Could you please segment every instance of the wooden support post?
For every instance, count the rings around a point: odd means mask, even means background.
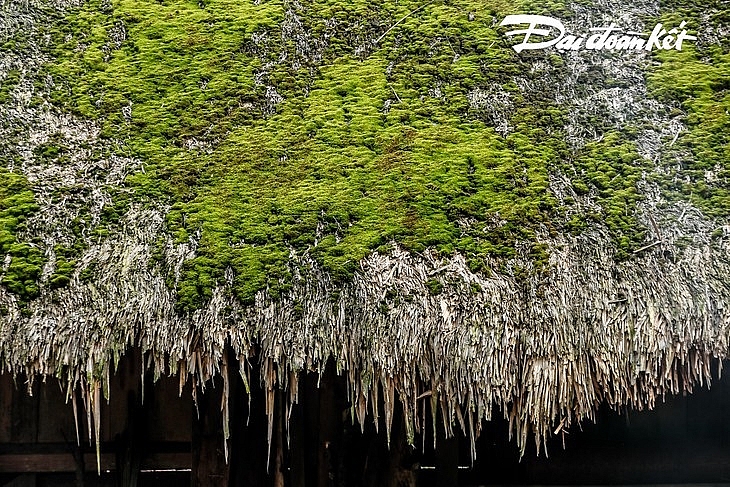
[[[341,450],[342,436],[342,409],[337,392],[337,377],[333,363],[329,361],[321,381],[319,393],[320,397],[319,420],[318,465],[318,487],[334,487],[340,484],[339,480],[342,476],[341,467],[342,454]]]
[[[302,390],[299,398],[300,404],[293,405],[289,422],[290,448],[290,487],[304,487],[307,485],[305,481],[306,473],[306,455],[307,447],[305,434],[304,415],[304,408],[302,403],[306,400],[306,390]],[[301,384],[305,385],[306,376],[302,376],[301,380]],[[301,388],[306,389],[306,387]]]
[[[389,454],[388,456],[389,460],[388,477],[385,484],[389,487],[417,487],[417,474],[413,460],[413,454],[411,446],[408,445],[406,434],[405,420],[401,403],[397,400],[394,410],[394,415],[391,434],[391,441]]]
[[[436,484],[440,487],[458,487],[459,439],[455,436],[447,439],[441,423],[439,421],[437,431],[437,439],[435,461],[436,459]]]
[[[273,453],[272,455],[273,483],[273,487],[285,487],[285,476],[284,472],[285,468],[284,457],[285,442],[284,433],[284,392],[279,389],[276,393],[276,398],[274,412],[274,428],[271,448]]]
[[[306,379],[306,387],[303,406],[304,437],[304,441],[307,446],[304,453],[305,461],[305,485],[308,487],[313,487],[318,485],[319,434],[320,416],[320,391],[317,386],[318,379],[315,374],[307,374]]]
[[[223,388],[219,377],[215,388],[212,382],[208,384],[205,392],[198,395],[198,410],[199,416],[193,411],[192,446],[192,460],[191,483],[193,487],[219,487],[228,485],[229,477],[229,469],[225,459],[223,439],[223,429],[221,409],[222,392]]]
[[[232,355],[229,359],[229,368],[231,375],[229,381],[230,393],[229,402],[231,439],[230,444],[230,482],[226,485],[237,486],[268,487],[273,484],[273,465],[267,465],[268,446],[267,441],[267,418],[264,397],[265,395],[259,380],[260,370],[257,365],[252,365],[250,385],[250,399],[246,392],[238,371],[238,363]]]
[[[135,392],[130,390],[127,399],[127,423],[124,431],[116,437],[117,452],[116,468],[120,487],[137,487],[142,462],[147,441],[145,441],[146,431],[146,418],[145,409]],[[148,397],[146,405],[151,401]]]

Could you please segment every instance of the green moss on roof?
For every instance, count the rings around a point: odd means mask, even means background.
[[[688,199],[709,215],[716,217],[727,217],[730,212],[730,39],[726,36],[716,44],[699,47],[694,43],[687,43],[681,51],[660,51],[656,56],[659,63],[652,71],[648,79],[649,90],[659,99],[679,106],[681,118],[686,125],[688,132],[679,134],[673,147],[675,152],[665,158],[668,174],[664,181],[665,186],[675,197]],[[677,9],[670,15],[663,16],[662,20],[673,25],[685,19],[695,17],[706,9],[705,3],[681,1],[670,4]],[[730,24],[730,12],[726,7],[710,14],[705,24],[710,28]],[[686,157],[682,153],[689,153],[692,157]]]
[[[18,233],[24,229],[26,220],[37,211],[38,207],[35,202],[34,195],[26,178],[21,175],[10,172],[4,167],[0,166],[0,283],[24,301],[37,297],[39,293],[39,281],[43,264],[43,257],[37,246],[18,239]]]
[[[367,253],[386,250],[392,240],[415,252],[431,248],[443,253],[464,252],[474,269],[484,268],[487,258],[512,258],[519,243],[527,243],[537,269],[546,261],[549,250],[536,241],[536,231],[579,233],[592,224],[605,224],[615,239],[620,259],[644,242],[645,232],[634,216],[640,197],[637,184],[646,170],[628,131],[607,131],[602,139],[575,152],[565,143],[566,110],[541,91],[522,92],[514,81],[519,75],[537,83],[546,73],[529,73],[522,59],[540,55],[553,75],[566,70],[562,57],[548,53],[515,55],[495,26],[502,16],[520,11],[566,16],[564,2],[450,1],[423,2],[317,1],[302,9],[280,2],[115,0],[110,3],[93,0],[51,25],[53,63],[47,68],[59,87],[52,95],[57,105],[100,122],[103,136],[117,142],[116,152],[142,159],[145,170],[131,175],[102,220],[116,218],[131,201],[156,201],[171,205],[166,229],[179,243],[201,235],[196,257],[186,263],[177,287],[181,310],[201,307],[228,267],[234,270],[234,293],[246,303],[265,288],[274,296],[288,288],[290,252],[311,254],[337,279],[348,279]],[[697,153],[697,171],[728,154],[719,137],[727,137],[727,114],[713,107],[713,102],[728,103],[727,90],[717,85],[727,78],[727,45],[710,53],[716,60],[705,85],[686,80],[693,94],[683,93],[669,73],[680,68],[680,76],[692,76],[703,62],[693,50],[667,53],[650,80],[657,96],[687,99],[693,132],[679,143],[706,147]],[[509,133],[498,133],[490,117],[469,104],[468,93],[491,87],[507,94]],[[596,214],[581,212],[574,201],[558,201],[548,187],[551,173],[566,173],[577,195],[592,194],[602,211]],[[58,248],[61,260],[51,286],[64,286],[74,266],[75,253]],[[722,209],[726,191],[717,185],[705,196],[711,207]],[[675,191],[704,195],[699,179]],[[10,289],[30,297],[34,288],[14,287]],[[375,45],[370,43],[403,19]],[[6,240],[16,239],[13,228],[8,227]]]
[[[4,79],[0,79],[0,103],[7,102],[10,97],[10,93],[16,86],[20,79],[20,71],[16,69],[12,69],[14,70],[9,70]]]
[[[635,209],[637,204],[642,198],[637,186],[640,181],[649,170],[649,164],[640,157],[634,144],[626,139],[626,135],[611,130],[598,140],[587,143],[571,166],[572,172],[566,167],[566,172],[572,175],[572,184],[577,193],[585,193],[592,189],[596,192],[595,198],[604,211],[600,214],[590,213],[583,216],[574,216],[570,223],[574,231],[583,230],[588,223],[604,223],[611,229],[619,259],[628,258],[631,250],[635,249],[645,241],[646,229],[637,221]]]
[[[485,9],[480,2],[435,3],[410,17],[363,55],[356,47],[421,5],[416,2],[385,3],[380,9],[370,2],[322,2],[300,14],[314,51],[324,38],[328,46],[315,54],[280,33],[286,14],[282,4],[211,1],[205,3],[120,1],[108,12],[92,1],[58,30],[57,62],[50,70],[72,90],[57,94],[57,101],[85,116],[100,119],[104,134],[126,142],[122,150],[143,159],[146,171],[129,177],[126,183],[140,196],[162,199],[172,204],[167,228],[181,242],[202,229],[197,257],[186,264],[178,290],[182,308],[200,307],[228,266],[234,269],[236,295],[246,302],[266,286],[273,295],[286,286],[289,251],[310,251],[336,278],[347,279],[366,254],[396,240],[415,252],[431,247],[444,252],[465,251],[478,266],[482,256],[512,256],[516,240],[533,240],[535,223],[549,224],[556,205],[548,190],[548,168],[557,166],[565,149],[560,133],[548,133],[561,112],[545,102],[541,107],[522,97],[511,78],[520,72],[519,60],[507,49],[489,49],[501,40],[491,24],[498,11]],[[467,92],[493,82],[515,94],[514,132],[504,137],[469,111]],[[109,32],[123,22],[127,36],[117,50],[109,50]],[[210,153],[182,148],[184,139],[215,141]],[[456,222],[466,217],[481,222],[464,231]],[[272,87],[282,100],[275,108],[268,105]],[[88,47],[78,52],[79,32],[92,33],[82,40]],[[499,228],[485,229],[485,221],[503,221]],[[131,104],[131,117],[125,117],[122,110]]]

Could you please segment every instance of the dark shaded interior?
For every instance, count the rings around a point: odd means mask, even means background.
[[[485,430],[478,442],[478,457],[473,468],[463,471],[462,478],[469,484],[637,484],[730,483],[730,381],[726,375],[712,383],[711,388],[697,387],[691,395],[666,397],[665,402],[659,401],[654,410],[641,412],[629,409],[619,412],[604,407],[599,412],[596,423],[587,423],[565,435],[565,450],[562,445],[562,438],[552,438],[548,446],[549,457],[537,456],[533,446],[520,463],[516,446],[504,441],[507,436],[507,424],[503,421],[494,421],[485,425]]]
[[[101,475],[97,474],[95,447],[89,444],[85,413],[80,406],[81,446],[76,445],[73,409],[56,380],[35,381],[29,391],[23,377],[0,376],[0,486],[172,486],[189,485],[292,486],[394,486],[569,485],[730,484],[730,380],[725,377],[714,381],[711,388],[699,387],[690,395],[666,397],[651,411],[600,409],[596,423],[587,423],[549,439],[547,457],[532,446],[521,460],[516,444],[508,441],[508,422],[499,418],[485,424],[477,445],[477,460],[471,464],[467,438],[446,439],[440,434],[434,451],[432,431],[416,436],[416,449],[408,447],[401,419],[396,413],[389,450],[381,421],[379,434],[373,424],[353,425],[343,377],[336,376],[331,366],[317,388],[318,377],[311,373],[300,382],[300,403],[286,412],[283,392],[277,392],[270,452],[263,391],[254,383],[250,405],[241,381],[231,381],[229,463],[225,462],[222,438],[221,381],[209,384],[195,408],[188,384],[179,396],[179,379],[165,376],[155,383],[145,377],[145,402],[141,404],[141,355],[130,353],[111,380],[110,403],[102,406]],[[284,417],[290,415],[288,435]]]

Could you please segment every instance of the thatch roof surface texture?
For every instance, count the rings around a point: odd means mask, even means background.
[[[274,296],[269,285],[261,286],[247,303],[238,298],[235,268],[226,268],[198,309],[179,307],[179,294],[187,263],[199,256],[206,237],[203,227],[181,239],[169,232],[173,201],[144,196],[129,203],[117,223],[105,227],[106,233],[74,235],[69,229],[81,218],[89,229],[98,227],[130,175],[143,173],[146,161],[138,154],[119,153],[114,139],[101,133],[102,123],[51,103],[46,68],[56,55],[44,42],[42,22],[72,14],[84,5],[38,2],[6,2],[0,8],[0,42],[23,32],[29,41],[0,53],[0,78],[15,70],[23,75],[0,106],[2,171],[24,178],[37,206],[21,227],[10,231],[17,242],[38,249],[43,261],[36,293],[25,297],[6,283],[17,255],[7,248],[0,269],[5,285],[0,285],[0,365],[3,371],[33,377],[59,376],[70,390],[85,390],[88,411],[96,411],[109,375],[129,347],[140,347],[157,375],[178,374],[182,385],[191,380],[199,388],[226,365],[227,346],[239,357],[244,378],[250,360],[260,360],[264,389],[287,388],[290,401],[297,401],[298,371],[322,371],[330,357],[346,376],[357,421],[382,415],[390,426],[396,400],[402,403],[410,438],[423,427],[425,402],[442,411],[448,434],[461,430],[474,440],[483,420],[504,415],[522,452],[533,436],[540,451],[545,438],[593,416],[599,406],[651,408],[665,396],[711,384],[715,367],[728,356],[730,332],[730,228],[724,215],[714,214],[695,199],[676,197],[656,173],[682,180],[681,166],[698,157],[681,140],[693,130],[682,101],[662,99],[647,88],[647,66],[670,61],[645,52],[617,55],[594,52],[546,53],[561,57],[566,69],[543,81],[559,87],[552,89],[514,77],[522,92],[543,93],[566,114],[555,124],[571,155],[602,139],[608,131],[635,130],[629,142],[642,160],[643,173],[633,185],[640,196],[627,212],[644,233],[641,241],[622,250],[609,223],[585,215],[604,212],[595,189],[577,191],[565,166],[550,169],[547,193],[571,208],[553,221],[531,222],[531,239],[515,239],[512,255],[481,254],[479,268],[471,265],[474,256],[464,251],[443,252],[431,247],[415,251],[393,237],[386,251],[368,251],[346,279],[336,278],[314,249],[291,248],[284,291]],[[608,0],[567,5],[559,13],[570,30],[606,21],[640,22],[644,32],[673,7],[692,14],[691,7],[674,2]],[[497,85],[470,91],[469,102],[484,110],[486,124],[506,137],[510,130],[510,95]],[[710,6],[689,19],[700,22],[697,46],[727,54],[727,22],[711,16],[722,4]],[[298,31],[292,16],[309,8],[304,2],[284,2],[292,35],[312,49],[298,61],[314,64],[327,49]],[[70,247],[82,240],[66,284],[50,286],[61,261],[58,245]],[[42,159],[37,148],[59,136],[69,157]],[[727,159],[705,174],[706,185],[721,187]],[[503,225],[498,214],[484,223],[465,217],[457,222],[461,227]],[[544,57],[512,58],[522,70],[539,69]],[[599,66],[615,82],[579,76]],[[576,215],[588,223],[577,232],[561,224]],[[129,35],[117,27],[110,38],[121,47]],[[543,260],[535,261],[535,243],[547,249]],[[727,144],[727,125],[720,125],[719,144]],[[269,91],[272,115],[282,103]],[[391,25],[386,22],[371,34],[377,39]],[[384,396],[385,409],[378,412],[379,394]],[[508,52],[510,45],[501,39],[498,48]],[[727,99],[727,85],[715,90]],[[505,7],[495,1],[495,13]]]

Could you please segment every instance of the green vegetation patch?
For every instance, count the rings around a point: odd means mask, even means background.
[[[565,167],[566,173],[572,175],[571,181],[573,188],[579,197],[593,192],[595,200],[601,207],[601,213],[583,213],[574,215],[568,222],[568,228],[575,233],[582,232],[590,222],[595,224],[602,222],[611,230],[617,252],[617,259],[624,259],[645,241],[646,230],[636,219],[636,205],[642,198],[637,185],[649,168],[649,163],[641,158],[636,149],[635,144],[627,140],[627,135],[616,131],[609,131],[600,140],[587,143],[570,166]]]
[[[649,73],[648,82],[651,93],[660,100],[676,104],[687,130],[680,133],[666,162],[668,174],[662,181],[668,192],[676,198],[688,199],[707,214],[716,217],[727,217],[730,213],[730,38],[720,33],[730,27],[730,12],[724,2],[673,1],[665,5],[673,13],[660,19],[671,25],[677,25],[683,20],[691,20],[695,28],[699,18],[705,18],[700,29],[713,29],[718,41],[698,47],[696,42],[686,43],[681,51],[659,51],[654,58],[660,63]]]
[[[25,178],[0,166],[0,269],[7,267],[6,272],[0,272],[0,283],[24,301],[32,299],[39,295],[39,286],[38,282],[42,271],[43,257],[37,246],[19,241],[16,236],[18,232],[23,230],[26,220],[39,209],[34,200],[34,196]]]
[[[11,92],[20,81],[21,77],[20,70],[14,69],[7,72],[4,79],[0,79],[0,104],[4,103],[10,100]]]
[[[543,87],[546,76],[556,83],[567,73],[562,57],[544,52],[515,54],[495,26],[505,14],[527,12],[560,16],[566,13],[563,2],[551,3],[461,0],[432,2],[314,1],[298,5],[285,2],[115,0],[109,5],[92,0],[68,16],[49,25],[55,62],[47,68],[57,88],[52,95],[57,106],[100,122],[103,136],[117,142],[117,152],[143,159],[145,170],[129,176],[121,193],[102,221],[117,218],[131,199],[161,201],[171,206],[166,228],[178,243],[199,237],[197,256],[185,264],[177,288],[181,311],[201,307],[229,267],[234,271],[234,294],[249,304],[257,291],[266,289],[273,298],[290,286],[289,256],[309,252],[335,279],[348,280],[363,257],[395,241],[415,252],[430,248],[443,253],[463,252],[474,270],[483,269],[488,257],[511,258],[526,242],[537,269],[547,261],[548,249],[536,242],[536,229],[582,231],[582,223],[570,218],[548,188],[551,171],[568,172],[576,190],[595,193],[604,214],[587,217],[608,225],[624,255],[643,238],[634,216],[639,168],[634,146],[620,133],[613,133],[573,155],[564,141],[565,112],[547,90],[522,90],[516,80]],[[50,285],[57,288],[69,281],[76,255],[69,249],[57,248],[58,266]],[[508,130],[500,129],[490,107],[497,93],[509,102],[502,110]],[[38,148],[36,156],[56,160],[64,156],[64,147],[54,142]],[[469,101],[477,91],[488,95],[485,107]],[[529,69],[531,57],[542,59],[543,71]],[[438,294],[437,282],[428,287]]]

